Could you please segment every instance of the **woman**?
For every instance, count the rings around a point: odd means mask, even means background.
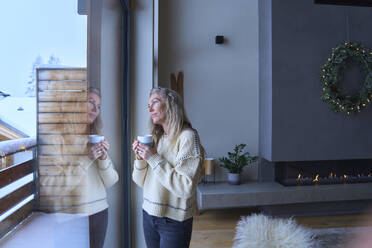
[[[118,181],[118,175],[114,167],[112,162],[108,156],[108,151],[110,147],[109,142],[105,139],[97,144],[90,145],[89,150],[89,158],[94,161],[93,165],[89,167],[87,176],[88,180],[88,192],[87,192],[89,200],[84,206],[84,213],[89,214],[89,223],[90,245],[91,248],[99,248],[103,247],[107,228],[108,218],[108,206],[106,193],[106,189],[110,187]],[[101,132],[102,123],[100,118],[101,102],[101,98],[99,90],[94,88],[90,88],[88,96],[88,121],[90,125],[90,130],[92,134],[100,134]]]
[[[156,88],[151,90],[148,105],[150,117],[150,129],[153,136],[153,147],[142,144],[135,140],[133,144],[133,149],[136,155],[132,177],[135,183],[143,188],[143,225],[146,243],[148,248],[184,248],[189,247],[191,238],[193,217],[196,211],[196,187],[201,178],[201,171],[204,154],[197,132],[192,127],[186,116],[181,98],[175,91],[165,88]]]

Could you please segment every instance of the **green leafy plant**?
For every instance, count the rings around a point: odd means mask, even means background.
[[[228,152],[228,157],[225,157],[219,158],[220,163],[220,167],[221,166],[229,170],[230,173],[233,173],[240,174],[245,166],[256,161],[257,161],[258,157],[256,156],[250,156],[249,152],[243,152],[243,151],[246,146],[246,144],[239,144],[241,145],[236,145],[233,151],[234,152]]]

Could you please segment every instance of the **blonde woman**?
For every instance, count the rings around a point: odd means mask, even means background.
[[[65,157],[61,155],[60,159],[68,158],[67,161],[55,166],[55,171],[59,171],[59,174],[51,176],[47,174],[40,177],[39,184],[43,192],[40,196],[41,210],[52,213],[59,212],[89,216],[89,226],[90,248],[102,248],[106,233],[108,218],[108,212],[107,189],[113,185],[118,181],[118,175],[111,160],[108,155],[110,146],[108,141],[106,139],[96,144],[86,144],[89,151],[88,156],[77,156],[69,155]],[[101,98],[99,90],[90,87],[88,94],[87,114],[91,134],[100,134],[102,126],[100,118],[101,108]]]
[[[143,188],[143,226],[147,248],[189,248],[191,238],[193,217],[196,211],[196,187],[201,178],[201,171],[204,154],[197,131],[193,129],[185,113],[181,97],[175,91],[165,88],[156,88],[151,90],[148,105],[150,117],[150,129],[153,136],[153,147],[142,144],[135,140],[132,146],[136,156],[132,178],[136,184]]]
[[[92,161],[94,161],[93,165],[89,167],[87,176],[88,180],[88,192],[87,196],[89,199],[86,204],[79,207],[82,212],[89,215],[89,224],[90,246],[92,248],[102,248],[105,239],[108,221],[108,205],[106,193],[106,189],[115,184],[118,180],[118,175],[111,160],[108,156],[108,151],[110,147],[109,142],[105,139],[98,144],[94,144],[89,147],[89,156]],[[100,91],[95,88],[90,88],[88,96],[88,121],[90,125],[90,129],[91,134],[101,134],[102,122],[100,118],[101,104],[101,98]]]

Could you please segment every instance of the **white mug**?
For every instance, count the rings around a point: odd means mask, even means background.
[[[100,142],[104,140],[104,136],[102,135],[89,135],[89,143],[94,144],[100,143]]]
[[[141,135],[143,136],[138,136],[137,139],[140,143],[150,146],[154,145],[153,144],[152,135]]]

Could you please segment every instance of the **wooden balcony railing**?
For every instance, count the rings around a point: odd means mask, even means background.
[[[26,138],[0,142],[0,239],[5,236],[30,215],[37,205],[36,201],[37,197],[37,189],[36,185],[37,179],[37,171],[35,167],[36,149],[36,138]]]

